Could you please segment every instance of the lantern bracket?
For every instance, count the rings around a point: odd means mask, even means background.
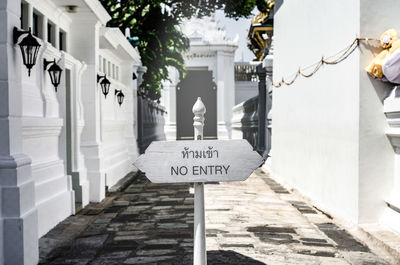
[[[97,83],[99,83],[101,79],[106,78],[106,75],[102,76],[101,77],[98,73],[97,76]]]
[[[53,61],[49,60],[46,60],[46,58],[44,58],[44,64],[43,62],[44,68],[44,70],[47,70],[47,66],[50,64],[54,63],[55,64],[56,63],[55,58]]]
[[[18,40],[19,37],[24,34],[28,34],[31,33],[31,29],[30,27],[28,31],[22,30],[20,30],[16,27],[14,27],[13,32],[13,40],[14,44],[17,44]]]
[[[115,89],[115,95],[116,95],[121,92],[123,91],[121,90]]]

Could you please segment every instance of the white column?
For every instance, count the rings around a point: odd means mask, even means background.
[[[82,202],[82,207],[86,206],[89,202],[89,181],[87,175],[87,171],[85,165],[84,157],[81,151],[81,136],[84,126],[84,119],[81,92],[81,83],[82,77],[86,70],[88,66],[84,63],[75,66],[74,75],[71,71],[71,123],[72,157],[72,163],[73,177],[80,179],[77,184],[80,186],[73,189],[77,188],[81,192],[75,192],[76,200]]]
[[[43,41],[47,42],[48,37],[48,33],[49,34],[47,30],[48,18],[45,16],[43,16],[41,22],[41,24],[37,26],[40,27],[39,32],[42,32],[42,37]]]
[[[204,183],[195,183],[194,186],[195,193],[194,208],[195,215],[194,218],[194,244],[193,265],[206,265],[207,263],[206,247],[205,236],[205,218],[204,195]],[[194,140],[203,140],[204,115],[206,111],[206,109],[199,96],[192,109],[194,115]]]
[[[127,115],[128,125],[126,140],[127,140],[128,152],[130,159],[130,161],[134,161],[138,156],[139,152],[137,144],[137,128],[136,130],[137,124],[137,79],[132,81],[132,73],[135,73],[137,77],[137,72],[138,65],[132,65],[132,63],[128,63],[123,66],[127,69],[132,69],[132,71],[128,71],[129,78],[127,76],[125,82],[129,82],[131,91],[126,95],[129,95],[130,105],[127,109],[126,107],[127,112],[126,115]],[[120,76],[122,73],[122,69],[120,66]],[[136,169],[131,164],[132,170]]]
[[[29,3],[27,3],[27,10],[28,24],[28,28],[32,28],[33,24],[33,6]]]
[[[54,46],[58,49],[60,49],[60,40],[59,35],[60,29],[58,25],[56,24],[53,26],[55,27],[54,32]]]
[[[267,117],[266,140],[266,148],[268,152],[268,156],[265,163],[263,167],[272,172],[271,164],[272,166],[272,141],[271,143],[272,135],[272,95],[273,87],[272,83],[273,63],[274,42],[274,38],[272,35],[271,42],[269,52],[263,61],[263,66],[266,71],[266,87],[267,91],[266,100]]]
[[[1,264],[38,264],[38,232],[37,213],[35,205],[35,196],[34,181],[31,176],[31,159],[23,153],[22,119],[22,97],[21,70],[22,60],[20,51],[18,46],[13,44],[12,33],[13,28],[20,26],[20,14],[21,2],[14,0],[0,0],[0,17],[3,29],[0,33],[0,52],[2,59],[2,64],[0,68],[0,116],[0,194],[1,198],[0,213],[0,250]]]
[[[81,138],[81,144],[82,152],[85,157],[85,162],[87,169],[87,174],[90,185],[90,202],[99,202],[105,198],[105,173],[103,167],[103,156],[101,136],[101,107],[100,100],[104,99],[98,84],[96,77],[98,70],[99,38],[100,24],[95,18],[82,18],[82,21],[75,20],[71,27],[70,35],[71,41],[71,45],[70,50],[72,55],[79,60],[85,61],[87,65],[87,69],[82,78],[82,97],[83,111],[85,123]]]
[[[216,68],[217,100],[217,119],[218,131],[217,133],[218,139],[231,139],[231,129],[232,109],[235,104],[235,94],[234,71],[234,50],[225,47],[223,50],[218,50],[216,58]]]
[[[171,82],[167,80],[164,84],[163,94],[161,100],[161,104],[166,107],[167,114],[166,115],[165,125],[164,127],[167,140],[176,140],[176,87],[179,82],[179,74],[176,69],[171,67],[169,71]]]
[[[216,76],[217,92],[217,135],[218,139],[227,139],[226,125],[225,120],[225,105],[226,101],[225,94],[224,68],[224,52],[222,51],[217,51],[217,68],[216,72],[217,72]]]
[[[394,151],[394,158],[393,179],[391,183],[391,189],[386,195],[383,199],[392,207],[386,207],[383,212],[381,216],[380,221],[383,225],[388,227],[392,230],[400,234],[400,213],[393,209],[400,209],[400,129],[398,125],[400,121],[400,98],[399,96],[400,86],[396,86],[392,91],[389,97],[384,100],[384,111],[386,115],[389,126],[386,132],[386,134],[390,141],[393,147]]]

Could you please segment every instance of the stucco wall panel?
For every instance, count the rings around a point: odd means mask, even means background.
[[[273,96],[272,157],[272,168],[278,176],[318,203],[320,207],[327,209],[353,222],[357,222],[358,190],[358,124],[359,78],[359,54],[356,49],[345,61],[333,66],[323,66],[312,78],[299,77],[293,85],[275,88]],[[276,11],[274,23],[274,33],[275,41],[273,77],[276,84],[283,77],[289,81],[299,68],[308,67],[322,58],[334,54],[350,45],[359,32],[359,4],[355,1],[333,1],[324,0],[317,3],[313,1],[285,1],[276,5],[281,7]],[[312,72],[312,67],[303,72]]]

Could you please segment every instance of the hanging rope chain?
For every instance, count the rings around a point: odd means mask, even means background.
[[[297,77],[302,76],[308,78],[314,75],[320,68],[323,64],[331,65],[336,64],[344,60],[359,46],[359,42],[362,41],[374,40],[378,40],[379,39],[367,38],[356,38],[348,47],[334,55],[331,56],[326,59],[323,57],[317,62],[309,66],[302,69],[299,68],[298,70],[290,81],[286,81],[282,76],[282,80],[278,83],[273,83],[271,84],[275,87],[279,87],[283,85],[283,84],[288,85],[288,86],[293,84],[297,78]],[[313,67],[314,67],[312,71],[308,73],[305,73],[304,70],[306,70]],[[336,59],[330,60],[328,59],[335,57],[338,56]]]

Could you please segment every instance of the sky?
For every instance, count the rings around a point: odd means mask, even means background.
[[[245,19],[240,19],[236,21],[235,19],[226,18],[223,11],[217,11],[215,17],[219,24],[221,28],[224,28],[227,33],[227,37],[233,40],[238,33],[239,35],[238,48],[235,54],[235,61],[252,61],[255,57],[253,53],[247,48],[247,36],[248,30],[250,26],[251,18]]]

